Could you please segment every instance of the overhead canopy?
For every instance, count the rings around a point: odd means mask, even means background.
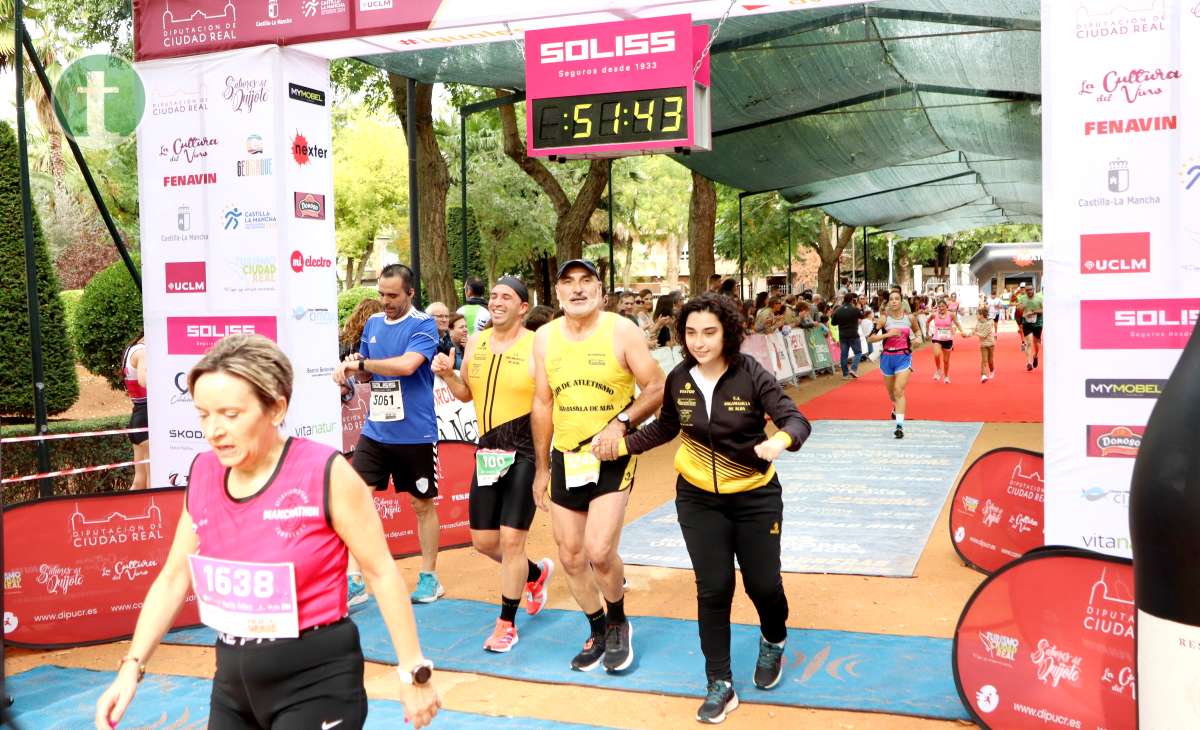
[[[760,15],[732,15],[712,46],[712,99],[713,151],[678,157],[681,163],[717,181],[751,193],[778,190],[790,203],[822,209],[847,225],[880,227],[903,237],[928,236],[999,223],[1041,223],[1040,25],[1038,0],[885,0],[877,2]],[[427,82],[446,81],[518,89],[524,86],[523,48],[512,40],[362,56],[367,63]]]

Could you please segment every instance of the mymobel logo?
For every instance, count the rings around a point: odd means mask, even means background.
[[[1200,298],[1178,298],[1171,299],[1109,300],[1080,301],[1081,349],[1183,349],[1200,317]]]
[[[166,293],[206,293],[206,264],[203,260],[196,262],[169,262],[165,264],[165,287]]]
[[[1141,445],[1145,428],[1141,426],[1126,426],[1088,425],[1087,430],[1087,456],[1105,458],[1136,458]]]
[[[167,355],[202,355],[223,337],[234,334],[261,334],[275,341],[277,336],[276,318],[272,316],[201,316],[197,317],[167,317]]]
[[[544,64],[569,62],[674,52],[676,48],[675,30],[666,30],[647,33],[636,33],[617,36],[613,38],[592,38],[544,43],[539,46],[540,63]]]
[[[1173,115],[1162,115],[1160,116],[1139,117],[1123,119],[1091,120],[1084,122],[1084,136],[1099,135],[1124,134],[1175,130],[1177,126],[1177,117]]]
[[[1085,384],[1085,397],[1090,398],[1147,398],[1154,399],[1160,396],[1167,381],[1162,379],[1124,380],[1110,379],[1086,379]]]
[[[326,102],[325,97],[325,92],[320,90],[314,89],[294,83],[289,83],[288,88],[289,98],[293,100],[299,101],[319,106],[325,106]]]
[[[300,250],[296,250],[291,253],[290,262],[292,270],[296,273],[302,273],[304,270],[314,268],[331,268],[333,264],[331,259],[323,257],[306,256]]]
[[[59,78],[54,87],[53,100],[58,118],[64,130],[82,144],[106,144],[117,138],[129,136],[136,130],[145,109],[146,101],[145,88],[136,70],[126,60],[105,54],[97,54],[84,57],[70,64]]]
[[[1080,236],[1081,255],[1080,260],[1080,274],[1127,273],[1146,273],[1150,271],[1150,234],[1146,232],[1125,233],[1084,234]]]

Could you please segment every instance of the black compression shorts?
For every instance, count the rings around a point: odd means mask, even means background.
[[[472,481],[469,504],[469,523],[472,530],[497,530],[502,526],[525,531],[529,530],[536,510],[531,489],[536,465],[527,458],[517,457],[507,472],[492,485],[479,486],[477,473]]]
[[[550,500],[555,504],[576,511],[587,512],[592,500],[610,493],[631,489],[637,460],[634,456],[625,456],[609,461],[601,461],[598,481],[578,487],[568,489],[566,485],[563,456],[557,449],[551,449]]]
[[[389,476],[397,492],[405,492],[419,499],[432,499],[438,496],[436,473],[436,444],[385,444],[361,435],[351,460],[352,466],[367,484],[381,491],[387,489]]]
[[[248,728],[279,730],[326,727],[341,730],[358,730],[364,726],[368,707],[364,684],[364,661],[357,628],[347,617],[336,623],[302,632],[296,639],[228,644],[218,638],[216,645],[216,671],[213,682],[208,723],[209,730],[241,730]]]
[[[128,428],[132,429],[137,428],[148,428],[148,406],[145,400],[140,402],[134,402]],[[129,441],[135,445],[141,444],[148,440],[149,435],[148,431],[128,434]]]
[[[940,340],[932,340],[933,344],[939,345],[942,349],[947,351],[952,350],[954,344],[953,340],[948,340],[944,341]]]

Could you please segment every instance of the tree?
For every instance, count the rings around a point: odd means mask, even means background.
[[[111,388],[120,390],[123,386],[121,374],[122,358],[126,346],[139,334],[143,332],[142,305],[141,295],[122,261],[117,261],[93,277],[85,288],[74,314],[74,332],[81,363],[93,374],[106,379]]]
[[[0,413],[24,416],[33,415],[32,332],[28,316],[24,231],[17,144],[13,129],[0,121],[0,280],[5,284],[0,290]],[[69,409],[78,398],[79,388],[74,366],[73,350],[59,293],[60,289],[42,234],[40,222],[35,209],[32,222],[35,264],[37,279],[46,407],[50,415]]]
[[[687,170],[671,158],[663,155],[627,157],[614,162],[611,172],[614,192],[616,240],[624,242],[626,259],[623,271],[623,288],[630,288],[633,251],[636,244],[643,243],[648,247],[660,245],[666,247],[666,268],[661,273],[668,288],[677,288],[679,273],[680,243],[684,235],[687,221],[686,194],[689,183]]]
[[[700,295],[707,287],[709,278],[715,271],[714,233],[717,202],[714,182],[693,170],[691,174],[692,187],[689,205],[688,228],[687,233],[689,249],[689,272],[690,292],[692,296]]]
[[[820,265],[818,271],[818,291],[827,301],[832,299],[836,291],[836,267],[845,249],[852,239],[855,227],[841,224],[827,214],[822,213],[819,220],[819,229],[815,247],[820,259]]]

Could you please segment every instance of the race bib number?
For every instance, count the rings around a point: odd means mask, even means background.
[[[947,327],[937,327],[937,339],[945,341],[952,339],[952,332],[951,328]]]
[[[294,567],[292,563],[261,563],[226,560],[192,554],[188,558],[201,621],[217,631],[248,639],[297,638],[299,633]]]
[[[598,483],[600,467],[600,461],[588,449],[587,451],[563,452],[565,483],[567,489],[579,488],[589,484]]]
[[[1030,314],[1024,314],[1023,318],[1026,323],[1033,324],[1037,322],[1038,318],[1038,313],[1034,313]]]
[[[495,449],[477,449],[476,454],[476,477],[478,486],[489,486],[493,485],[506,474],[515,461],[515,451],[511,451]]]
[[[368,420],[376,422],[389,422],[400,421],[404,419],[404,408],[400,380],[371,381],[371,399]]]

